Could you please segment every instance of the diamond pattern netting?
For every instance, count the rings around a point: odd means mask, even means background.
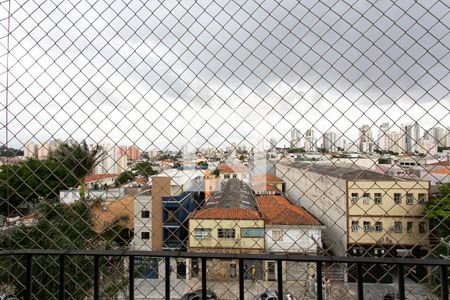
[[[281,1],[120,1],[21,1],[0,1],[0,92],[1,96],[0,249],[121,249],[269,253],[434,258],[448,258],[450,223],[449,154],[450,146],[449,5],[444,1]],[[142,298],[164,297],[164,260],[136,257],[135,294]],[[101,295],[105,298],[127,297],[128,258],[106,258],[100,262]],[[237,261],[208,261],[208,288],[222,299],[238,298]],[[324,291],[330,299],[353,298],[356,294],[354,267],[334,263],[324,266]],[[175,298],[200,289],[200,261],[171,260],[171,292]],[[93,262],[87,258],[72,258],[67,263],[67,297],[77,299],[91,295]],[[299,298],[314,298],[313,264],[283,264],[284,290]],[[276,263],[245,262],[245,290],[248,297],[276,289]],[[407,298],[432,299],[439,293],[439,271],[419,267],[407,269]],[[52,258],[35,258],[33,296],[43,299],[56,298],[58,261]],[[25,260],[18,257],[8,261],[1,259],[0,293],[24,296]],[[388,266],[364,266],[364,281],[377,283],[364,289],[369,298],[378,299],[395,290],[388,285],[396,282],[396,270]],[[235,190],[223,184],[235,178],[244,182]]]

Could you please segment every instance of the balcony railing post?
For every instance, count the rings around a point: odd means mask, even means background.
[[[202,276],[201,280],[202,284],[202,299],[206,299],[207,293],[207,282],[206,259],[207,258],[203,257],[201,259],[201,264]]]
[[[129,299],[132,300],[134,299],[134,280],[135,266],[134,257],[135,256],[131,255],[129,257]]]
[[[358,289],[357,287],[358,295],[358,300],[362,300],[364,299],[363,280],[363,271],[362,264],[360,263],[356,263],[357,275],[357,283]]]
[[[282,263],[284,261],[280,260],[277,260],[277,274],[278,292],[278,299],[283,299],[283,280]]]
[[[59,256],[59,298],[60,300],[64,300],[65,298],[65,255],[63,254]]]
[[[449,299],[448,279],[448,267],[444,265],[441,265],[440,267],[441,279],[441,299]]]
[[[100,279],[99,266],[99,257],[100,256],[96,255],[94,257],[94,300],[99,300],[99,283]]]
[[[322,300],[323,298],[322,279],[322,262],[318,261],[320,262],[316,262],[316,268],[317,274],[316,279],[317,279],[316,283],[317,287],[317,300]]]
[[[398,288],[399,300],[405,300],[405,284],[404,279],[405,274],[404,269],[404,265],[400,264],[397,265],[398,271]]]
[[[247,271],[245,270],[244,269],[244,261],[241,257],[239,260],[239,298],[240,300],[244,300],[244,273]]]
[[[170,257],[165,257],[165,298],[166,300],[170,300],[170,262]]]
[[[32,254],[27,254],[26,257],[26,299],[32,300],[32,261],[33,257]]]

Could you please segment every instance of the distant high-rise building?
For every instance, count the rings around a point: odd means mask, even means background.
[[[24,153],[24,157],[27,158],[36,158],[37,160],[37,145],[32,142],[29,142],[25,144],[23,149]]]
[[[404,133],[401,131],[389,131],[387,134],[387,149],[385,150],[391,151],[396,153],[400,153],[404,152],[405,147],[404,144]]]
[[[135,161],[139,159],[141,154],[141,152],[139,148],[137,146],[133,145],[127,148],[127,159],[131,161]]]
[[[438,145],[435,140],[436,139],[429,137],[431,136],[424,136],[419,145],[416,146],[416,149],[419,153],[424,154],[430,156],[434,156],[437,154],[438,150]]]
[[[277,145],[277,140],[274,138],[270,138],[270,146],[271,150],[275,150]]]
[[[127,170],[127,160],[126,149],[125,152],[123,146],[119,147],[114,145],[108,144],[104,144],[106,145],[102,145],[103,150],[105,153],[104,157],[99,163],[96,167],[94,172],[97,174],[119,174]]]
[[[300,148],[301,136],[301,132],[295,128],[294,127],[291,131],[291,147],[294,148]]]
[[[305,132],[305,146],[304,144],[305,151],[316,151],[316,147],[315,132],[313,128],[310,129]]]
[[[47,159],[49,155],[49,151],[50,147],[48,143],[44,143],[39,145],[38,144],[37,154],[37,158],[41,160],[43,160]]]
[[[337,151],[337,133],[333,131],[327,131],[323,136],[323,142],[322,147],[326,149],[327,151],[331,151],[333,152]]]
[[[373,148],[373,137],[371,129],[369,125],[364,125],[359,128],[359,151],[362,152],[372,152]]]
[[[388,133],[390,128],[389,123],[390,122],[384,122],[386,123],[382,123],[379,127],[378,138],[377,142],[379,151],[380,150],[388,150],[389,146],[389,138]]]
[[[435,126],[437,127],[432,128],[431,133],[432,138],[436,144],[440,147],[445,147],[447,144],[447,134],[448,134],[446,129],[439,126]]]
[[[417,150],[418,150],[416,145],[419,143],[420,137],[420,129],[417,123],[413,124],[411,124],[403,125],[402,128],[404,132],[404,151],[407,152],[413,152]]]

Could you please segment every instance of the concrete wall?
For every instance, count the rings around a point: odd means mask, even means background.
[[[152,208],[152,197],[150,192],[146,192],[135,196],[134,205],[134,215],[135,213],[134,222],[134,234],[133,245],[135,250],[139,250],[152,251],[152,215],[153,217]],[[150,232],[149,240],[141,240],[141,232]],[[141,213],[144,209],[149,211],[149,218],[142,218]]]
[[[346,236],[347,227],[346,212],[346,181],[344,180],[326,176],[281,164],[277,164],[276,169],[277,171],[276,176],[282,179],[286,182],[286,192],[288,199],[294,203],[303,207],[321,222],[327,228],[323,231],[322,240],[325,245],[326,249],[331,249],[335,255],[345,255],[347,239]]]
[[[265,242],[267,252],[317,252],[318,246],[322,246],[321,237],[321,228],[318,226],[296,226],[274,225],[266,225]],[[280,240],[273,240],[273,230],[283,230],[283,238]]]
[[[171,177],[153,177],[152,180],[152,233],[151,231],[152,239],[152,250],[157,251],[161,251],[163,247],[163,242],[162,238],[163,234],[162,229],[162,198],[166,197],[171,195]]]

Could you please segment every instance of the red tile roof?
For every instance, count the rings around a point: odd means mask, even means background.
[[[249,169],[246,166],[242,165],[234,165],[222,164],[218,166],[218,168],[220,173],[228,174],[235,173],[249,173]]]
[[[431,173],[434,174],[450,174],[450,168],[438,168],[440,169],[435,169],[431,170]]]
[[[262,196],[259,196],[256,198],[260,212],[267,225],[268,224],[289,225],[320,225],[320,222],[317,220],[305,210],[302,208],[294,205],[290,203],[287,199],[282,196],[274,195],[266,195]]]
[[[84,178],[84,182],[86,183],[93,182],[106,179],[115,178],[119,176],[119,174],[98,174],[94,175],[89,175]]]
[[[439,161],[439,162],[428,164],[428,166],[450,166],[450,161]]]
[[[205,208],[196,211],[193,215],[191,219],[208,219],[229,220],[260,220],[261,217],[258,211],[249,209],[237,208]]]
[[[270,174],[261,174],[252,177],[252,181],[262,181],[269,182],[284,183],[284,181],[278,177]]]
[[[141,178],[137,178],[133,180],[133,181],[142,185],[148,184],[147,183],[147,179],[145,178],[139,177]]]
[[[280,192],[280,190],[272,185],[268,184],[260,183],[262,184],[259,184],[253,185],[253,190],[256,191],[265,191]]]

